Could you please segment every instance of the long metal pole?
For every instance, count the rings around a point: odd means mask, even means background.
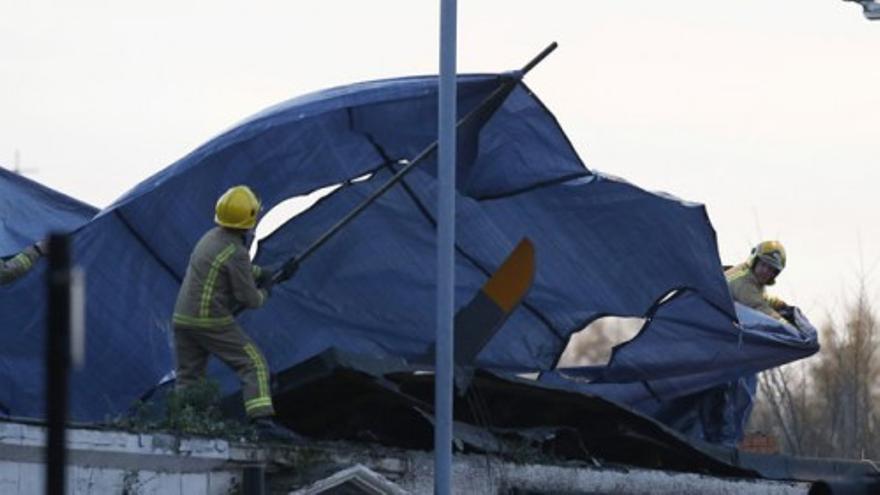
[[[46,363],[46,401],[47,413],[46,478],[45,493],[49,495],[61,495],[65,493],[66,481],[66,435],[65,426],[68,403],[68,373],[70,361],[70,288],[71,284],[70,271],[69,237],[61,235],[54,234],[49,237],[48,298],[48,315]]]
[[[382,185],[373,192],[358,205],[307,247],[297,256],[291,258],[285,262],[283,267],[273,274],[273,282],[279,282],[287,279],[298,265],[312,254],[362,212],[366,208],[407,175],[411,170],[434,152],[437,148],[439,143],[435,140],[410,161],[403,160],[404,166]],[[509,85],[515,84],[548,55],[558,47],[557,43],[553,42],[532,59],[521,69],[515,73],[515,77],[507,81],[496,89],[457,123],[455,127],[460,127],[474,118],[499,94],[509,89]]]
[[[457,0],[441,0],[440,47],[440,70],[438,107],[438,199],[437,256],[438,266],[435,383],[435,495],[447,495],[451,493],[452,438],[453,409],[452,404],[453,360],[454,266],[456,155],[456,46]]]

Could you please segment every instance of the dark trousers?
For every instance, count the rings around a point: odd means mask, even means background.
[[[270,416],[274,414],[269,383],[269,372],[267,363],[262,353],[242,329],[237,324],[215,328],[202,328],[174,326],[177,364],[177,386],[183,388],[196,382],[205,376],[207,363],[210,355],[214,355],[235,371],[241,380],[244,405],[247,415],[252,418]]]

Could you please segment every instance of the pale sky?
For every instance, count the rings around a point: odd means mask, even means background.
[[[459,0],[458,68],[462,72],[496,72],[518,68],[553,40],[561,46],[525,80],[555,115],[589,168],[621,176],[647,189],[663,191],[706,204],[717,233],[723,262],[741,262],[755,241],[778,237],[789,250],[789,267],[773,291],[820,323],[855,286],[860,270],[868,276],[869,293],[879,306],[880,226],[878,214],[880,133],[880,23],[865,20],[856,4],[833,0],[628,1],[614,0]],[[17,149],[31,179],[100,207],[238,121],[270,105],[315,90],[373,79],[438,72],[439,0],[356,1],[310,0],[259,2],[163,0],[153,2],[0,0],[0,164],[11,169]]]

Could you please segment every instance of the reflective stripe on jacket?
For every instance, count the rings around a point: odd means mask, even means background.
[[[244,239],[240,232],[220,227],[215,227],[206,233],[195,246],[177,298],[173,319],[174,323],[183,326],[205,328],[218,327],[231,324],[234,320],[233,310],[239,305],[249,308],[257,308],[263,304],[267,295],[266,291],[256,287],[255,277],[262,271],[252,264],[244,244]]]
[[[748,263],[743,263],[728,269],[725,273],[729,290],[734,301],[738,302],[780,320],[784,318],[776,311],[786,306],[785,302],[775,297],[766,294],[764,285],[759,282],[750,268]]]
[[[11,283],[28,272],[36,262],[40,255],[34,247],[30,246],[15,256],[8,260],[0,260],[0,285]]]

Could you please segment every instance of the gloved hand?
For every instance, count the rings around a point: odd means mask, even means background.
[[[786,305],[777,311],[784,319],[793,325],[797,326],[795,318],[795,306]]]
[[[255,280],[257,287],[262,288],[266,286],[267,284],[271,284],[272,275],[272,271],[267,269],[262,269],[259,276]]]
[[[271,296],[271,292],[274,285],[271,275],[265,278],[261,277],[262,280],[258,281],[257,285],[259,289],[266,291],[266,297]]]

